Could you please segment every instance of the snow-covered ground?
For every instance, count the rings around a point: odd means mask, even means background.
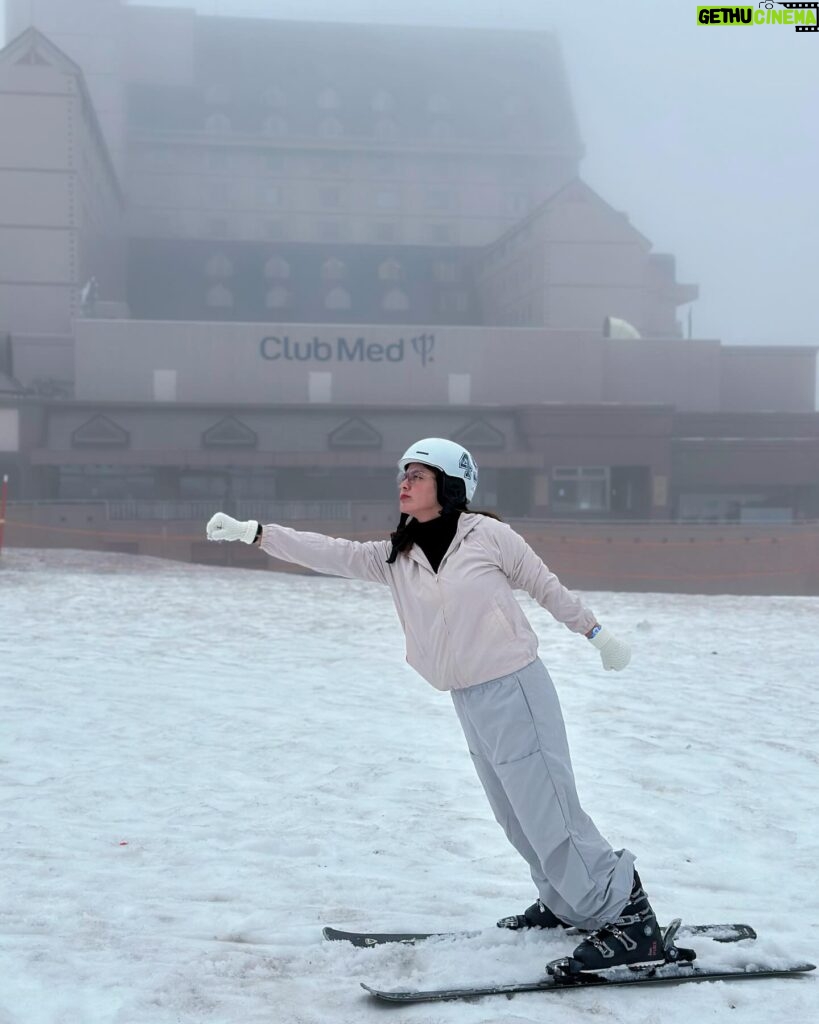
[[[353,581],[214,568],[87,552],[11,550],[0,559],[0,882],[0,1024],[188,1024],[331,1024],[381,1021],[471,1024],[602,1021],[674,1024],[741,1019],[746,1024],[816,1021],[819,1007],[816,978],[567,993],[388,1009],[367,1001],[360,980],[393,987],[538,977],[546,961],[569,951],[572,941],[503,933],[491,926],[497,917],[522,910],[535,895],[526,869],[493,820],[474,773],[448,696],[434,690],[404,665],[401,632],[386,589]],[[641,875],[661,919],[750,922],[761,934],[756,944],[696,943],[702,963],[819,958],[819,742],[819,599],[587,593],[584,599],[608,625],[632,641],[636,655],[627,673],[604,673],[595,651],[522,596],[563,701],[581,796],[604,834],[637,852]],[[487,929],[471,941],[361,950],[321,940],[323,924],[354,928]]]

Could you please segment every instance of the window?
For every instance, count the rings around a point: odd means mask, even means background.
[[[274,137],[279,137],[287,134],[288,128],[287,120],[279,113],[269,114],[264,120],[263,125],[263,130],[264,134]]]
[[[385,117],[381,117],[376,121],[375,128],[375,136],[380,139],[384,140],[397,138],[398,133],[398,128],[396,124],[391,118]]]
[[[130,433],[106,415],[96,414],[75,430],[71,436],[72,447],[94,446],[101,447],[128,447],[130,442]]]
[[[388,291],[382,298],[381,306],[383,310],[391,312],[406,311],[409,307],[409,299],[406,293],[402,289],[394,288]]]
[[[321,274],[323,280],[328,281],[337,281],[342,280],[346,277],[347,268],[343,261],[335,257],[331,257],[322,265]]]
[[[397,191],[393,189],[380,189],[376,191],[376,205],[378,209],[393,209],[397,207],[399,198]]]
[[[290,302],[290,295],[287,289],[281,285],[276,285],[268,290],[265,300],[265,304],[268,309],[279,309],[287,307]]]
[[[232,308],[234,304],[233,293],[223,284],[219,283],[210,287],[207,291],[206,296],[206,303],[209,308]]]
[[[461,268],[457,263],[440,260],[433,263],[433,275],[435,280],[441,283],[455,283],[461,280]]]
[[[229,197],[229,190],[227,182],[223,181],[212,181],[207,183],[205,191],[205,195],[208,205],[216,207],[223,207],[228,205]]]
[[[462,289],[457,289],[450,292],[443,292],[439,297],[439,307],[442,312],[453,313],[466,313],[469,308],[469,297],[467,292]]]
[[[209,218],[206,225],[206,233],[213,238],[225,238],[228,234],[228,221],[224,218]]]
[[[553,483],[552,506],[555,511],[578,512],[606,512],[609,506],[609,471],[607,467],[554,467],[552,475]]]
[[[157,487],[153,467],[135,465],[127,467],[94,464],[76,467],[59,467],[59,497],[65,499],[90,498],[116,500],[150,499],[156,497]]]
[[[394,177],[397,172],[396,162],[393,158],[387,157],[383,157],[373,160],[373,175],[376,177]]]
[[[436,93],[429,96],[427,102],[427,108],[430,113],[439,114],[444,113],[449,111],[452,106],[448,97],[441,93]]]
[[[374,241],[382,243],[389,243],[397,241],[399,236],[398,225],[392,222],[379,222],[374,225],[373,233]]]
[[[225,278],[233,275],[233,265],[229,258],[222,252],[215,252],[208,259],[205,266],[205,273],[207,277],[214,278]]]
[[[277,86],[272,86],[265,89],[263,96],[265,102],[268,107],[275,108],[281,108],[286,106],[286,98],[285,94],[281,88]]]
[[[264,268],[264,274],[267,279],[272,280],[286,280],[290,278],[291,270],[290,266],[286,259],[280,255],[277,254],[270,257],[266,262]]]
[[[264,163],[265,169],[269,172],[277,175],[281,175],[285,174],[287,170],[286,161],[282,156],[270,154],[265,157]]]
[[[342,204],[342,197],[341,190],[336,187],[325,187],[320,190],[320,203],[323,208],[339,208]]]
[[[265,185],[263,195],[264,205],[268,207],[277,207],[281,205],[282,197],[282,190],[280,186],[276,185]]]
[[[454,240],[454,227],[450,224],[442,223],[428,225],[428,234],[430,242],[434,244],[451,244]]]
[[[224,105],[230,101],[230,92],[227,86],[215,84],[208,87],[205,91],[205,102],[209,105]]]
[[[316,102],[318,107],[323,110],[337,110],[341,105],[340,98],[336,90],[331,87],[326,87],[318,94]]]
[[[227,170],[228,166],[228,155],[222,149],[217,150],[211,150],[207,155],[207,164],[210,169],[215,170]]]
[[[395,258],[389,258],[381,263],[378,268],[378,278],[383,281],[400,281],[403,277],[403,272],[401,264]]]
[[[346,161],[340,157],[332,155],[322,157],[317,161],[316,168],[318,174],[335,176],[344,174],[347,169]]]
[[[335,138],[343,135],[343,126],[339,119],[334,117],[326,117],[319,122],[318,131],[319,135],[323,138]]]
[[[451,209],[453,202],[453,195],[449,189],[436,189],[428,189],[426,196],[426,207],[430,210],[446,210]]]
[[[337,242],[342,240],[344,236],[344,226],[341,221],[333,220],[324,220],[317,223],[317,236],[320,241],[331,242]]]
[[[214,113],[208,116],[205,121],[205,129],[210,132],[223,134],[231,131],[231,124],[230,120],[226,114],[220,112]]]
[[[450,123],[441,119],[435,119],[430,126],[430,136],[435,139],[440,140],[445,140],[451,138],[453,131],[452,127]]]
[[[256,448],[258,441],[258,435],[246,424],[234,416],[230,415],[223,418],[204,431],[201,436],[202,447],[241,447]]]
[[[383,89],[379,89],[373,96],[371,100],[371,109],[377,112],[382,113],[393,109],[394,105],[394,98],[389,92]]]
[[[275,240],[283,239],[286,234],[285,223],[281,220],[270,220],[265,222],[264,232],[266,239]]]
[[[331,310],[348,310],[352,306],[350,293],[343,287],[337,286],[329,291],[325,297],[324,304],[326,309]]]

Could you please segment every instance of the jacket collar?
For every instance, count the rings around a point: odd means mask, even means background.
[[[460,545],[468,534],[475,528],[482,517],[476,514],[466,512],[459,516],[455,535],[439,566],[439,573],[450,556]],[[414,544],[408,554],[409,558],[413,560],[429,572],[433,573],[432,568],[425,554],[418,545]]]

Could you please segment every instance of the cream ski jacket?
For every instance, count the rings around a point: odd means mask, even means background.
[[[522,588],[559,621],[578,634],[588,632],[596,622],[594,614],[553,575],[524,539],[506,524],[478,514],[464,513],[459,517],[456,534],[436,574],[419,546],[399,554],[394,564],[386,564],[392,544],[388,541],[359,542],[272,525],[264,525],[260,547],[270,555],[323,573],[389,585],[406,638],[406,661],[438,690],[462,689],[515,672],[532,662],[537,656],[538,640],[512,591]]]

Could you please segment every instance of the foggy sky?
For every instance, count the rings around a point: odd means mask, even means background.
[[[653,0],[454,0],[212,0],[138,0],[160,6],[192,6],[204,14],[442,25],[552,29],[560,38],[586,154],[580,174],[612,206],[627,213],[633,225],[651,240],[655,251],[675,254],[678,280],[700,284],[700,297],[693,305],[694,336],[720,338],[724,343],[819,344],[819,315],[814,295],[819,264],[819,134],[816,129],[819,100],[819,33],[796,33],[792,26],[702,27],[696,24],[696,0],[660,4]]]

